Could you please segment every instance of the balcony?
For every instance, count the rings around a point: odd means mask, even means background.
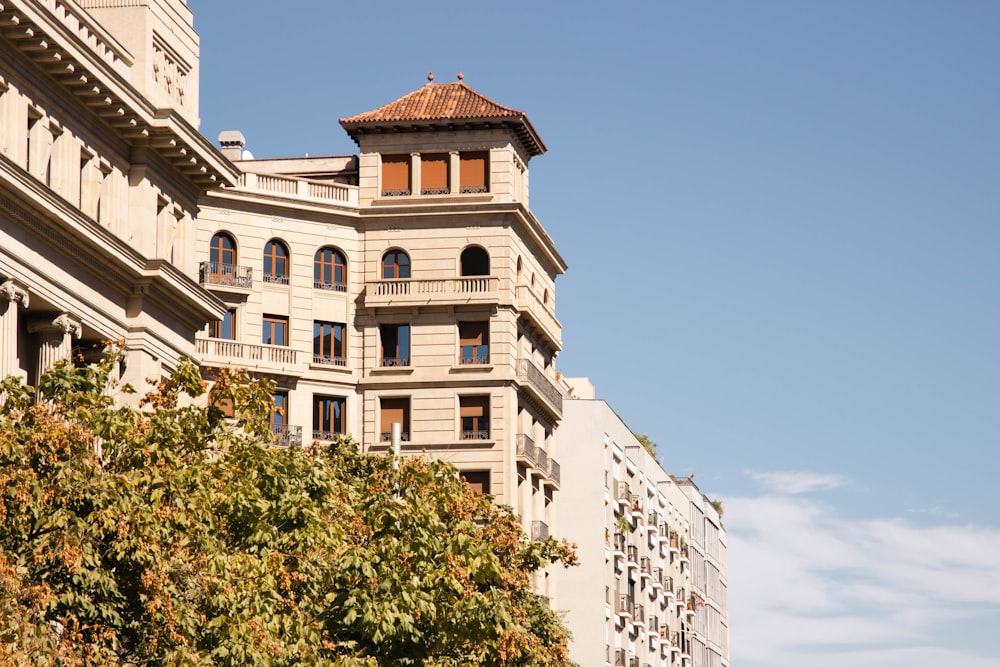
[[[542,475],[547,475],[548,471],[548,454],[540,447],[536,447],[537,471]]]
[[[364,305],[368,307],[409,306],[432,304],[451,305],[491,305],[499,303],[499,278],[485,276],[435,279],[385,279],[365,282]]]
[[[544,304],[541,298],[527,285],[516,286],[516,306],[521,315],[527,319],[535,328],[552,342],[556,348],[561,349],[561,325],[556,318],[554,313],[548,305]]]
[[[662,567],[656,567],[652,569],[650,577],[651,579],[651,584],[653,588],[663,588],[663,571]]]
[[[239,291],[247,291],[252,289],[252,267],[215,262],[199,262],[199,282],[203,285],[208,285],[226,288],[234,288]]]
[[[639,568],[641,578],[649,578],[651,575],[651,559],[648,557],[640,557]]]
[[[549,459],[548,474],[550,480],[554,486],[558,487],[561,482],[561,466],[555,459],[550,457]]]
[[[537,452],[535,444],[531,438],[524,434],[518,434],[516,440],[516,454],[519,460],[524,463],[533,467],[537,465]]]
[[[354,208],[358,208],[358,187],[344,184],[314,181],[301,178],[251,173],[243,173],[238,180],[238,189],[253,192],[259,192],[283,196],[287,198]]]
[[[272,425],[271,430],[276,439],[276,444],[281,447],[298,446],[302,446],[302,430],[300,426],[280,425]]]
[[[638,548],[630,544],[627,548],[627,557],[628,563],[630,568],[638,568]]]
[[[314,430],[312,433],[312,439],[320,441],[333,441],[342,434],[340,432],[332,431]]]
[[[619,504],[623,510],[627,509],[631,503],[631,492],[630,494],[628,483],[623,481],[616,481],[614,486],[615,494],[615,499]]]
[[[390,430],[390,432],[381,432],[380,436],[381,442],[391,442],[392,438],[392,434]],[[409,435],[408,431],[401,431],[400,436],[400,442],[409,442]]]
[[[203,364],[211,366],[238,366],[250,369],[276,373],[300,372],[298,350],[289,347],[249,343],[234,340],[211,338],[196,338],[196,350]]]
[[[654,510],[649,510],[647,518],[648,529],[652,532],[658,531],[659,525],[660,524],[658,511]]]
[[[645,614],[645,609],[643,605],[639,604],[634,606],[633,622],[638,625],[645,625],[646,621]]]
[[[316,365],[329,366],[346,367],[346,357],[341,356],[317,355],[315,353],[312,358],[312,363]]]
[[[481,440],[486,441],[490,439],[490,431],[487,429],[481,429],[477,430],[463,430],[461,433],[461,440]]]
[[[618,605],[616,610],[619,615],[631,617],[633,615],[635,606],[633,601],[628,598],[628,596],[623,594],[618,597]]]
[[[627,663],[627,655],[625,649],[619,649],[615,651],[615,667],[626,667]]]
[[[547,409],[552,415],[558,418],[562,416],[563,404],[563,394],[556,385],[544,375],[543,371],[538,368],[530,359],[519,359],[517,377],[523,387],[527,387],[540,407]]]
[[[614,550],[617,557],[620,553],[620,558],[624,558],[625,554],[627,541],[625,535],[619,531],[614,534]]]
[[[532,521],[532,541],[544,541],[548,539],[549,535],[549,528],[546,522],[539,521]]]

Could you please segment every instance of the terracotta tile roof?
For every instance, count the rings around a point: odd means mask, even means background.
[[[499,104],[472,89],[461,80],[456,82],[442,83],[429,82],[420,88],[392,102],[371,111],[340,119],[340,123],[354,139],[366,129],[394,127],[398,131],[405,131],[403,125],[427,127],[442,124],[453,126],[458,123],[480,127],[486,123],[495,124],[505,124],[514,129],[531,156],[545,152],[546,148],[523,112]]]

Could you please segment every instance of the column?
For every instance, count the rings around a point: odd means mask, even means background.
[[[20,371],[20,364],[18,356],[18,304],[27,309],[29,302],[29,294],[25,287],[13,280],[8,280],[0,284],[0,380]]]
[[[80,337],[82,331],[80,322],[69,315],[64,313],[52,320],[39,320],[29,324],[29,331],[40,335],[39,354],[37,372],[39,378],[59,361],[70,361],[72,352],[72,340],[73,336]]]

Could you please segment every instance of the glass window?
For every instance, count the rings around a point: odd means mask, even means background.
[[[236,309],[229,309],[224,315],[222,320],[218,320],[212,323],[210,331],[210,336],[216,338],[230,340],[236,340],[235,320],[236,314]]]
[[[283,284],[288,284],[288,250],[282,242],[275,240],[266,242],[263,259],[263,274],[265,282]]]
[[[346,259],[342,252],[334,248],[326,247],[317,251],[314,260],[314,287],[318,289],[325,289],[339,291],[346,291]]]
[[[410,259],[406,253],[402,251],[395,250],[387,252],[383,257],[382,264],[382,279],[406,279],[410,278]]]
[[[313,359],[314,363],[332,364],[342,366],[346,365],[344,341],[345,325],[341,323],[314,321],[314,334]]]
[[[320,440],[332,440],[334,435],[345,433],[345,419],[346,398],[342,397],[316,395],[314,399],[313,416],[313,439]]]
[[[485,440],[489,439],[489,396],[460,396],[461,440]]]
[[[391,441],[392,424],[398,422],[401,426],[401,441],[409,441],[410,437],[409,429],[410,423],[410,397],[382,397],[380,401],[380,440],[385,441]]]
[[[410,366],[410,326],[406,324],[384,324],[380,326],[381,360],[381,366]]]
[[[264,315],[262,331],[262,344],[273,345],[288,346],[288,317],[269,315]]]

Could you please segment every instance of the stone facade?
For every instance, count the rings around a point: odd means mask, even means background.
[[[190,62],[188,85],[197,88],[197,42],[188,8],[182,0],[127,2],[10,0],[0,4],[0,281],[3,285],[0,301],[0,373],[18,375],[30,383],[53,362],[118,341],[124,342],[124,379],[141,389],[146,378],[157,378],[185,356],[194,356],[194,333],[222,313],[222,303],[196,282],[195,221],[198,198],[209,189],[234,183],[238,173],[196,130],[197,93],[178,99],[151,89],[156,64],[146,60],[156,43]],[[150,25],[149,30],[135,31],[136,21]]]

